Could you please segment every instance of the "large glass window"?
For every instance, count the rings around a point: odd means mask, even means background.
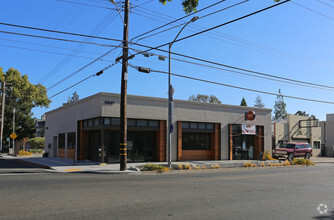
[[[188,130],[214,130],[214,124],[212,123],[196,122],[182,122],[182,128]]]
[[[72,133],[68,133],[67,136],[67,148],[70,149],[75,149],[76,141],[75,142],[76,138],[76,133],[74,132],[70,132]]]
[[[65,133],[60,133],[58,136],[58,148],[64,149],[65,147]]]
[[[210,134],[206,133],[205,133],[185,132],[183,133],[182,134],[182,150],[210,150],[211,148],[211,141]]]

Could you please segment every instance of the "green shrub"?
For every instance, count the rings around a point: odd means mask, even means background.
[[[45,137],[36,137],[31,139],[27,142],[30,147],[30,149],[44,149],[45,143]]]
[[[153,164],[147,163],[149,164],[145,164],[142,169],[144,171],[166,171],[170,170],[169,168],[162,165],[157,164]]]
[[[311,160],[303,158],[301,159],[296,159],[295,157],[291,163],[291,165],[305,165],[309,166],[311,165],[315,165]]]

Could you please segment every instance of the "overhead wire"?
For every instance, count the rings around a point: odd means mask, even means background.
[[[245,0],[241,2],[240,2],[224,8],[213,12],[205,15],[204,16],[200,16],[199,19],[203,19],[204,18],[212,15],[217,13],[234,7],[244,3],[250,0]],[[183,24],[188,23],[186,22],[164,30],[147,36],[145,37],[143,37],[137,40],[136,42],[140,42],[139,41],[156,35],[170,30],[177,27],[181,26]]]
[[[69,56],[72,55],[77,55],[81,50],[87,46],[87,43],[82,43],[73,49],[71,53],[66,57],[61,60],[56,66],[39,81],[39,83],[42,83],[48,80],[60,70],[73,59],[73,56]],[[111,12],[109,12],[90,33],[89,35],[97,36],[95,35],[97,35],[104,29],[115,19],[117,15],[115,11]],[[88,38],[84,41],[86,42],[90,42],[95,38]]]
[[[47,89],[49,90],[53,88],[66,80],[78,73],[85,69],[89,66],[98,61],[105,56],[109,54],[114,50],[116,49],[114,48],[113,48],[92,61],[79,69],[71,74],[60,80],[49,87]]]
[[[179,74],[174,73],[170,73],[171,75],[179,77],[193,80],[218,85],[232,88],[249,91],[259,93],[276,96],[281,95],[284,97],[288,98],[301,100],[306,101],[329,104],[334,104],[334,102],[306,98],[294,96],[280,94],[276,93],[268,92],[260,90],[253,89],[237,86],[226,84],[208,80],[192,77],[187,76]],[[149,70],[152,72],[167,74],[168,75],[169,73],[165,71],[161,71],[152,69]],[[129,66],[135,69],[138,69],[138,66],[136,66],[129,64]]]
[[[317,86],[311,85],[307,85],[300,82],[294,82],[281,79],[277,79],[270,76],[256,75],[251,74],[239,71],[227,69],[219,67],[194,62],[176,58],[171,58],[171,59],[182,62],[200,66],[206,67],[226,72],[235,73],[240,75],[244,75],[249,76],[254,78],[258,78],[268,80],[284,83],[289,84],[301,86],[305,87],[312,88],[320,89],[330,91],[334,91],[334,88],[325,88]],[[132,50],[138,51],[139,50],[135,49],[129,48]],[[159,56],[160,55],[154,54],[155,55]]]
[[[317,11],[313,9],[307,7],[301,4],[297,3],[293,1],[290,2],[300,7],[312,12],[322,16],[328,18],[332,20],[334,20],[334,17],[331,17],[327,15]]]
[[[334,6],[326,3],[322,1],[318,0],[317,0],[318,2],[329,7],[334,8]]]
[[[312,83],[299,80],[290,79],[290,78],[276,76],[271,74],[268,74],[256,71],[250,70],[245,69],[229,65],[227,65],[220,63],[190,56],[174,52],[171,52],[171,54],[191,59],[216,65],[225,67],[229,68],[243,71],[271,77],[286,80],[290,80],[295,82],[307,84],[315,86],[328,88],[333,89],[334,87],[332,86],[328,86],[320,84]],[[143,47],[149,48],[148,50],[142,51],[137,53],[136,55],[146,53],[147,51],[154,50],[162,51],[167,53],[169,51],[163,50],[157,47],[153,47],[141,44],[130,42],[129,41],[130,44],[137,45]],[[57,40],[62,40],[72,42],[76,42],[72,40],[71,40],[55,38],[39,36],[26,34],[17,33],[2,31],[0,31],[0,33],[4,33],[17,34],[25,36],[39,37],[42,38]],[[95,38],[99,39],[110,40],[115,40],[113,39],[106,38],[104,37],[100,37],[96,36]],[[79,35],[74,33],[73,33],[74,36]],[[92,44],[98,45],[100,44],[93,43]],[[104,46],[108,46],[109,45],[105,45],[101,44]],[[117,46],[112,45],[116,48]],[[83,35],[86,36],[90,36],[88,35]],[[71,33],[66,33],[69,34]]]
[[[169,25],[170,24],[174,23],[185,18],[194,15],[192,14],[188,14],[184,16],[175,20],[165,24],[159,27],[153,29],[142,34],[138,35],[135,37],[130,40],[132,41],[137,38],[147,34],[164,27]],[[215,3],[204,8],[197,11],[197,13],[205,10],[221,3],[227,0],[222,0],[220,1]]]
[[[92,77],[98,76],[102,74],[103,72],[104,71],[112,67],[118,63],[116,62],[106,67],[102,70],[95,74],[91,75],[76,83],[57,93],[49,97],[49,99],[50,99],[66,91],[71,88],[72,88],[77,85],[80,84],[85,81]]]
[[[218,28],[234,22],[241,20],[254,15],[262,12],[273,8],[281,5],[290,1],[291,0],[286,0],[282,2],[276,4],[259,10],[246,15],[240,17],[229,21],[204,30],[190,35],[186,36],[182,38],[177,39],[173,41],[174,43],[199,35]],[[146,50],[145,52],[147,52],[151,50],[158,49],[161,47],[169,45],[170,42],[154,47],[151,49]],[[138,54],[134,54],[134,56],[136,55]]]

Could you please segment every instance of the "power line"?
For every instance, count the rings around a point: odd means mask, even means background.
[[[107,7],[94,5],[90,4],[83,3],[70,1],[66,0],[56,0],[56,1],[68,3],[80,5],[93,7],[106,9],[111,10],[117,10],[112,8]]]
[[[322,1],[318,0],[317,0],[318,2],[332,8],[334,8],[334,6],[326,3]]]
[[[131,41],[132,41],[137,38],[142,36],[159,29],[164,27],[177,21],[181,20],[185,18],[193,15],[194,14],[189,14],[187,15],[186,15],[182,17],[170,22],[159,27],[153,29],[137,36],[131,39]],[[202,11],[219,4],[225,1],[226,0],[222,0],[218,2],[208,6],[202,9],[197,11],[197,13]]]
[[[53,30],[47,29],[39,28],[28,26],[19,25],[6,23],[0,22],[0,25],[3,25],[8,26],[21,28],[35,30],[47,32],[51,32],[56,33],[70,35],[82,37],[95,38],[105,40],[115,41],[118,42],[122,42],[122,40],[119,40],[110,38],[100,37],[89,35],[75,33],[60,31]]]
[[[278,79],[268,77],[259,75],[255,75],[239,71],[222,68],[205,64],[198,63],[180,59],[176,58],[170,58],[177,61],[178,61],[196,65],[206,67],[213,69],[216,69],[221,71],[234,73],[242,75],[250,76],[250,77],[263,79],[268,80],[285,83],[288,84],[296,85],[305,87],[312,88],[320,89],[330,91],[334,91],[334,87],[333,89],[325,88],[309,85],[305,85],[301,83],[292,82]],[[137,51],[139,51],[136,49],[131,49]],[[154,55],[156,55],[155,53]]]
[[[315,102],[329,104],[334,104],[334,102],[319,100],[305,98],[293,96],[286,95],[275,93],[258,90],[246,88],[244,87],[235,86],[227,84],[225,84],[213,81],[206,80],[198,78],[181,75],[179,74],[171,73],[171,75],[179,77],[193,80],[197,81],[204,82],[217,85],[233,88],[243,90],[259,93],[276,96],[281,95],[284,97],[288,98],[301,100]],[[169,74],[168,72],[150,69],[151,72],[161,73],[165,74]],[[138,67],[133,65],[128,64],[130,65],[129,66],[135,69],[138,69]]]
[[[113,63],[115,64],[110,65],[102,70],[98,72],[95,74],[89,76],[82,80],[59,92],[55,94],[48,98],[50,98],[50,99],[66,91],[71,88],[72,88],[77,85],[89,79],[89,78],[101,75],[104,71],[110,68],[115,65],[116,65],[117,62]]]
[[[73,76],[86,68],[94,63],[98,61],[105,56],[112,52],[115,48],[112,49],[100,56],[94,60],[87,64],[83,67],[74,72],[61,80],[55,83],[51,86],[48,88],[47,89],[49,90],[63,82]]]
[[[243,19],[254,15],[259,13],[270,9],[278,6],[285,3],[289,2],[291,0],[287,0],[282,2],[281,2],[277,4],[270,6],[254,12],[238,18],[224,23],[202,31],[198,32],[194,34],[192,34],[182,38],[180,38],[174,41],[174,42],[178,42],[204,33],[218,28],[226,25]],[[155,47],[151,49],[149,49],[143,52],[147,52],[151,50],[160,48],[161,47],[169,45],[170,42],[163,44]],[[138,54],[134,54],[135,57]]]
[[[230,6],[224,8],[213,12],[203,16],[199,17],[199,19],[203,19],[204,18],[212,15],[217,13],[231,8],[237,6],[246,2],[250,0],[246,0],[241,2],[240,2]],[[145,37],[143,37],[137,40],[137,42],[141,40],[145,39],[149,37],[154,36],[156,35],[167,31],[180,26],[184,24],[183,22],[182,24],[180,24],[170,28],[164,30],[150,35]]]
[[[171,53],[171,54],[184,57],[195,60],[203,62],[225,67],[237,70],[251,73],[264,76],[280,79],[294,82],[299,83],[305,84],[313,86],[322,87],[332,89],[334,89],[334,87],[325,85],[308,82],[304,81],[287,78],[261,72],[257,71],[250,70],[233,66],[220,63],[204,59],[194,57],[178,53],[172,52]],[[155,47],[150,47],[151,49],[137,53],[137,54],[144,53],[152,49],[155,49],[164,52],[169,52]],[[145,46],[143,47],[147,47],[149,46]],[[136,44],[139,45],[141,44]]]
[[[67,56],[71,56],[79,58],[89,59],[93,60],[91,59],[97,59],[95,58],[83,56],[74,55],[70,55],[62,53],[49,51],[37,49],[27,48],[15,46],[7,45],[0,44],[1,47],[15,48],[16,49],[26,50],[38,52],[47,53],[51,54]],[[113,60],[109,60],[101,59],[99,60],[102,61],[113,62]],[[65,47],[64,49],[66,49]]]
[[[42,83],[48,80],[49,79],[60,70],[73,59],[73,56],[69,56],[72,55],[77,55],[81,50],[87,46],[87,43],[82,43],[72,50],[72,51],[68,56],[63,59],[48,73],[38,82],[41,83]],[[115,11],[113,12],[109,12],[102,20],[99,24],[95,26],[95,27],[90,33],[90,35],[96,36],[97,35],[107,26],[115,19],[117,15]],[[94,39],[93,38],[89,38],[84,41],[86,42],[90,42]],[[108,19],[111,18],[111,20]]]
[[[267,76],[280,79],[294,81],[292,82],[302,83],[315,86],[328,88],[333,89],[334,87],[319,84],[311,83],[299,80],[290,79],[290,78],[281,77],[256,71],[249,70],[219,63],[203,59],[190,56],[178,53],[172,52],[171,53],[171,54],[195,60],[212,64],[229,68],[239,70],[256,74],[261,75]],[[0,32],[0,33],[4,33],[20,35],[25,36],[43,38],[48,39],[65,41],[72,42],[79,42],[81,43],[83,41],[78,41],[66,39],[57,38],[40,36],[36,35],[32,35],[20,33],[1,31]],[[156,50],[164,52],[169,52],[158,48],[162,46],[155,47],[151,47],[146,45],[130,42],[132,44],[137,45],[143,47],[149,48],[148,50],[139,52],[140,53],[134,54],[137,55],[141,53],[145,53],[148,51],[152,50]],[[88,43],[91,44],[97,45],[99,46],[114,47],[118,47],[120,46],[92,43]],[[109,38],[94,36],[90,36],[98,39],[101,39],[108,40],[110,39]],[[70,34],[77,35],[79,34],[72,33]],[[89,36],[90,35],[83,35],[85,36]],[[114,40],[115,39],[111,39],[109,40]]]
[[[315,10],[309,8],[305,6],[300,4],[293,1],[290,2],[300,7],[310,11],[317,14],[330,19],[333,20],[334,20],[334,18],[319,12]]]
[[[49,37],[38,35],[27,34],[15,32],[4,31],[0,31],[0,33],[10,34],[15,35],[25,36],[30,37],[39,38],[53,40],[69,42],[76,43],[86,43],[97,46],[110,47],[118,47],[120,46],[104,44],[89,42],[74,40],[62,38]],[[101,38],[99,37],[94,37],[97,38]]]

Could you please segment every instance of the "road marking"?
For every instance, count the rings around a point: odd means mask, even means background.
[[[82,171],[82,169],[79,169],[76,168],[72,169],[68,169],[64,171],[66,172],[71,172]]]

